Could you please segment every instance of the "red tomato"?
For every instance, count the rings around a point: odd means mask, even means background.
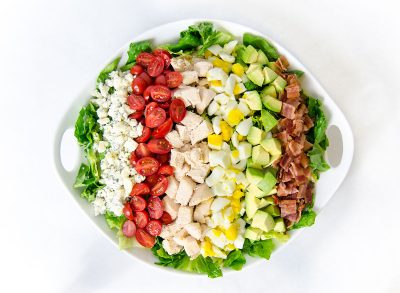
[[[165,74],[166,78],[166,82],[168,87],[171,88],[175,88],[182,84],[183,78],[183,77],[181,73],[176,71],[172,71],[174,72],[168,72]]]
[[[151,62],[154,58],[154,55],[150,53],[146,52],[142,52],[136,57],[136,61],[138,64],[144,66],[142,67],[147,67]]]
[[[136,152],[132,152],[129,158],[130,163],[133,168],[135,166],[138,159],[138,158],[135,153]]]
[[[150,193],[150,188],[148,184],[144,183],[136,183],[132,188],[131,192],[130,193],[131,196],[145,195]]]
[[[156,85],[152,88],[151,93],[151,95],[152,99],[156,101],[161,103],[169,101],[171,98],[171,92],[169,88],[165,86],[161,85]]]
[[[139,143],[135,151],[136,156],[140,159],[144,157],[151,157],[153,155],[146,144],[144,143]]]
[[[139,95],[133,94],[132,94],[127,97],[127,102],[130,108],[134,110],[140,111],[144,109],[145,107],[145,101],[143,97]]]
[[[145,176],[149,176],[155,174],[158,170],[160,165],[158,161],[155,159],[151,157],[145,157],[140,159],[139,159],[136,164],[135,169],[139,174]]]
[[[170,154],[168,153],[166,154],[160,154],[156,155],[156,157],[160,164],[164,164],[169,163],[170,159]]]
[[[155,56],[159,56],[163,58],[165,66],[165,68],[168,68],[171,63],[171,57],[172,57],[170,53],[166,50],[162,49],[157,49],[153,51],[153,53]]]
[[[123,213],[127,219],[132,220],[134,219],[131,207],[129,203],[125,203],[125,204],[122,211],[123,211]]]
[[[147,177],[145,181],[150,187],[152,187],[158,182],[160,175],[156,174],[154,174],[152,175]]]
[[[154,128],[158,127],[165,122],[166,118],[166,113],[164,109],[157,107],[155,109],[150,112],[146,115],[145,122],[146,126],[151,127],[149,128]]]
[[[148,85],[144,79],[138,76],[139,77],[134,78],[131,85],[133,93],[139,95],[140,95],[143,93],[147,86]]]
[[[142,66],[138,64],[136,64],[130,69],[130,73],[134,75],[137,75],[143,72],[144,70]]]
[[[150,220],[146,227],[147,232],[151,235],[153,236],[157,236],[161,234],[162,229],[162,225],[161,221],[157,220]]]
[[[134,212],[137,212],[145,210],[147,203],[145,199],[140,196],[132,196],[130,202],[131,207]]]
[[[158,103],[158,105],[160,108],[167,109],[169,108],[170,104],[169,102],[166,102],[162,103]]]
[[[165,87],[166,83],[166,80],[165,75],[161,74],[162,75],[157,76],[155,80],[155,84],[158,85],[164,85]]]
[[[163,204],[160,198],[152,196],[153,197],[150,197],[148,201],[148,205],[147,209],[149,213],[151,219],[160,219],[163,213],[163,208],[164,210]]]
[[[155,237],[150,235],[149,233],[142,229],[137,229],[135,235],[138,242],[140,244],[145,247],[150,248],[154,246],[155,242]]]
[[[143,210],[144,211],[139,211],[135,213],[135,221],[138,228],[145,228],[149,221],[149,217],[148,212]]]
[[[157,139],[151,139],[148,143],[148,147],[151,152],[157,154],[164,154],[169,153],[172,147],[170,143],[164,138],[159,138]]]
[[[146,106],[144,114],[146,118],[155,108],[159,107],[158,106],[158,103],[154,102],[151,102]]]
[[[181,122],[184,118],[186,114],[186,108],[184,102],[180,99],[175,99],[173,100],[172,101],[169,110],[169,112],[170,116],[175,123],[177,123]]]
[[[158,173],[158,174],[166,176],[170,176],[173,175],[174,171],[174,168],[172,166],[168,165],[163,165],[159,168]]]
[[[160,219],[163,224],[167,225],[171,223],[173,221],[172,218],[169,213],[165,212],[164,211]]]
[[[147,86],[151,85],[152,84],[152,80],[150,76],[144,71],[145,72],[143,72],[136,77],[136,78],[140,77],[141,78],[146,82]]]
[[[143,129],[142,135],[136,138],[135,141],[139,143],[143,143],[147,141],[150,138],[151,132],[150,128],[149,128],[145,126]]]
[[[171,118],[168,118],[167,120],[156,129],[153,131],[152,136],[155,138],[160,138],[165,137],[165,135],[171,131],[173,126],[173,123]]]
[[[160,196],[164,194],[168,187],[169,181],[168,183],[168,179],[164,176],[160,176],[160,178],[157,183],[153,186],[150,192],[151,195],[154,196]]]
[[[163,72],[164,68],[164,61],[162,57],[158,56],[155,56],[148,66],[147,71],[150,76],[155,77],[159,75]]]
[[[149,102],[151,98],[151,90],[153,86],[151,85],[149,85],[145,90],[143,93],[143,96],[146,102]]]
[[[143,116],[144,111],[137,111],[129,115],[129,118],[133,119],[138,120]]]
[[[127,237],[129,237],[129,238],[134,236],[136,232],[136,226],[134,222],[130,220],[127,220],[123,225],[122,230],[123,234]]]

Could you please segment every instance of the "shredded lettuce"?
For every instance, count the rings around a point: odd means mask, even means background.
[[[298,229],[300,228],[312,226],[315,222],[316,214],[313,210],[308,210],[303,212],[301,217],[299,221],[293,225],[291,229]]]
[[[260,257],[269,260],[270,257],[273,250],[274,250],[275,246],[272,240],[271,239],[254,241],[255,242],[253,242],[248,239],[246,239],[243,247],[242,252],[254,257]]]
[[[243,36],[243,44],[246,46],[251,45],[257,49],[258,49],[262,50],[270,61],[274,61],[278,59],[279,58],[279,54],[277,51],[270,42],[263,38],[259,36],[255,36],[255,35],[249,33],[245,33]]]
[[[100,73],[97,79],[97,82],[100,83],[104,82],[109,76],[110,73],[118,68],[119,60],[120,62],[121,57],[117,57],[117,58],[110,62]]]
[[[239,271],[237,270],[241,270],[243,266],[246,262],[246,259],[243,254],[241,250],[235,250],[231,252],[230,252],[226,259],[225,259],[223,263],[224,267],[227,267]]]

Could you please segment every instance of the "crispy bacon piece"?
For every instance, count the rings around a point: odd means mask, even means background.
[[[291,84],[287,86],[286,85],[285,92],[286,90],[286,95],[287,99],[296,99],[300,97],[300,91],[301,89],[299,84]]]
[[[297,210],[297,201],[295,200],[281,200],[278,204],[281,210],[281,215],[282,217],[286,217],[293,214],[296,214]]]
[[[289,142],[287,147],[286,150],[291,154],[289,155],[295,156],[299,156],[301,153],[303,149],[303,146],[299,143],[293,140]]]
[[[282,104],[281,115],[285,117],[290,119],[294,119],[295,117],[295,113],[296,107],[288,103],[284,102]]]
[[[286,71],[289,66],[289,63],[285,56],[281,55],[277,60],[275,63],[281,71]]]

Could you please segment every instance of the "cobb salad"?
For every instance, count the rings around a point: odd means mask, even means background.
[[[140,247],[151,249],[159,265],[172,267],[176,269],[206,274],[212,278],[222,276],[222,267],[240,270],[246,262],[246,256],[269,259],[276,243],[288,241],[291,230],[313,225],[317,214],[313,211],[314,187],[321,172],[330,169],[323,156],[329,144],[326,134],[327,121],[320,100],[307,95],[299,84],[303,72],[290,68],[288,61],[264,38],[246,32],[241,38],[236,38],[228,32],[216,29],[212,23],[202,22],[191,26],[181,33],[178,42],[156,46],[149,41],[131,42],[123,65],[120,56],[106,66],[98,77],[96,87],[88,104],[81,109],[75,127],[75,135],[86,156],[86,162],[81,164],[74,187],[81,190],[81,196],[93,204],[95,215],[103,215],[110,228],[115,230],[121,249],[136,249]]]

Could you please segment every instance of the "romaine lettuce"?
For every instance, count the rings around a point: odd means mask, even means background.
[[[291,229],[298,229],[300,228],[312,226],[315,222],[316,214],[313,210],[306,210],[308,211],[303,211],[302,216],[299,221],[293,225]]]
[[[231,252],[230,252],[226,259],[225,259],[223,263],[224,267],[228,267],[235,270],[241,270],[243,266],[246,262],[246,258],[243,255],[242,251],[240,250],[235,250]]]
[[[258,49],[262,50],[270,61],[274,61],[278,59],[279,58],[279,54],[272,44],[270,43],[265,39],[259,36],[255,36],[255,35],[249,33],[245,33],[243,36],[243,44],[246,46],[251,45],[257,49]]]
[[[253,242],[248,239],[246,239],[243,247],[242,252],[254,257],[260,257],[269,260],[271,254],[275,247],[274,243],[271,239],[254,241],[255,242]]]
[[[119,60],[120,62],[121,57],[117,57],[117,58],[110,62],[100,73],[97,79],[98,84],[99,83],[102,83],[108,78],[110,73],[118,68]]]

